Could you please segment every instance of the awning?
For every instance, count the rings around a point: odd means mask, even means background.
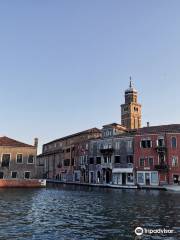
[[[133,172],[133,168],[113,168],[112,171],[112,173],[132,173]]]

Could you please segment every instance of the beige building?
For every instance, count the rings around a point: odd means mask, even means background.
[[[38,174],[39,172],[38,178],[45,178],[54,179],[72,182],[74,179],[78,179],[82,178],[86,181],[88,177],[88,169],[86,168],[88,164],[88,143],[90,139],[95,139],[101,137],[101,131],[95,127],[91,129],[87,130],[77,133],[61,138],[55,140],[50,142],[43,145],[43,149],[42,154],[38,155],[37,160],[38,170],[39,168]]]
[[[14,178],[22,179],[32,179],[37,177],[36,164],[37,147],[38,143],[38,139],[35,139],[34,144],[35,145],[32,145],[26,144],[4,136],[5,137],[0,137],[0,178],[3,179],[16,179]]]

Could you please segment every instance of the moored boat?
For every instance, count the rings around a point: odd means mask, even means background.
[[[35,188],[46,187],[46,180],[38,179],[0,179],[0,188],[11,188],[15,187],[30,188]]]

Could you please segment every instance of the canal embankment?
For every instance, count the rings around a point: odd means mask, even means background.
[[[97,184],[89,183],[71,182],[62,181],[51,179],[47,179],[47,184],[49,183],[62,184],[71,185],[75,185],[91,187],[109,188],[120,189],[137,189],[144,190],[142,189],[151,190],[157,190],[172,191],[176,191],[180,192],[180,186],[169,185],[159,186],[149,186],[131,185],[122,185],[104,184]]]

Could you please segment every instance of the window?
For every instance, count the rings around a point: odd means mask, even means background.
[[[70,164],[70,159],[65,159],[64,162],[64,166],[69,166]]]
[[[148,159],[149,166],[153,166],[153,159],[154,158],[150,157]]]
[[[11,174],[12,178],[17,178],[17,172],[12,172]]]
[[[30,177],[30,172],[28,171],[24,173],[24,177],[25,179],[29,179]]]
[[[127,182],[132,183],[133,183],[133,173],[128,173],[127,176]]]
[[[23,161],[23,155],[21,154],[17,154],[16,159],[17,164],[18,163],[22,163]]]
[[[88,165],[88,155],[86,155],[85,158],[85,164]]]
[[[129,140],[127,142],[127,147],[128,149],[132,149],[132,142],[133,141]]]
[[[2,158],[2,162],[1,166],[4,167],[9,167],[10,161],[10,154],[3,154]]]
[[[66,151],[68,154],[70,152],[70,148],[67,148]]]
[[[127,163],[133,163],[133,155],[128,155],[127,158]]]
[[[137,173],[137,180],[138,184],[144,184],[144,174],[142,173]]]
[[[112,144],[110,143],[108,143],[108,149],[111,149],[112,148]]]
[[[120,142],[116,142],[115,144],[115,148],[118,149],[120,148]]]
[[[172,167],[177,167],[178,165],[178,157],[177,156],[173,156],[172,159]]]
[[[165,143],[164,138],[159,138],[157,141],[157,146],[160,147],[161,147],[165,146]]]
[[[121,157],[119,156],[115,156],[115,161],[114,159],[115,163],[121,163]]]
[[[156,172],[151,172],[151,184],[155,184],[154,185],[158,184],[158,173]]]
[[[145,159],[144,158],[140,158],[140,165],[142,168],[145,164]]]
[[[28,160],[28,164],[33,164],[34,162],[34,156],[33,155],[29,155]]]
[[[152,141],[150,140],[142,140],[141,143],[141,147],[144,148],[151,148],[152,146]]]
[[[2,172],[0,172],[0,179],[3,179],[4,175],[4,173]]]
[[[81,165],[85,165],[88,164],[88,157],[89,156],[85,155],[80,157],[81,159]]]
[[[96,157],[96,164],[101,164],[101,157]]]
[[[128,111],[128,107],[124,107],[124,112],[127,112]]]
[[[84,156],[80,156],[80,164],[83,165],[84,165]]]
[[[165,163],[165,155],[164,154],[160,154],[159,157],[159,164],[162,165]]]
[[[111,136],[112,135],[112,131],[111,130],[107,130],[107,136]]]
[[[172,148],[176,148],[177,146],[177,142],[176,137],[172,137]]]
[[[74,180],[76,181],[80,181],[80,171],[75,171],[74,174]]]
[[[138,108],[136,107],[134,107],[134,111],[137,112],[138,112]]]
[[[101,148],[101,143],[98,143],[97,145],[97,149],[100,150]]]
[[[111,163],[111,156],[104,156],[104,163]]]
[[[94,164],[94,158],[92,156],[90,159],[90,164]]]

